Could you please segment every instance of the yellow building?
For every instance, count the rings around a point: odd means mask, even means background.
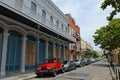
[[[89,57],[93,56],[92,55],[91,53],[93,50],[92,46],[90,45],[91,44],[86,41],[82,39],[81,40],[81,54],[82,58]]]

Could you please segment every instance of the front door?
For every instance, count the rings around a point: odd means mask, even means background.
[[[17,36],[11,35],[10,35],[8,39],[8,44],[7,51],[7,55],[6,68],[6,72],[15,72],[19,71],[20,67],[21,53],[21,38]]]
[[[53,58],[53,45],[50,41],[49,43],[48,48],[48,58]]]
[[[46,51],[45,42],[44,41],[40,41],[39,46],[39,64],[42,64],[44,61],[46,57],[45,49]]]
[[[26,49],[26,57],[25,70],[34,70],[35,69],[36,57],[36,39],[32,36],[27,36]]]

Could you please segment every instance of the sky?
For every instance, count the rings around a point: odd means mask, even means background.
[[[99,28],[108,24],[108,21],[106,19],[107,16],[109,16],[109,14],[112,10],[112,8],[111,7],[107,7],[107,9],[103,10],[100,8],[101,4],[103,1],[104,0],[52,0],[57,6],[64,14],[70,13],[74,19],[76,23],[76,26],[77,24],[80,28],[80,34],[81,38],[89,43],[90,43],[94,50],[96,50],[100,51],[101,49],[100,50],[99,46],[95,46],[95,45],[93,40],[95,39],[91,36],[93,36],[97,28],[98,30]],[[120,17],[120,14],[119,14],[114,17],[117,17],[115,18]]]

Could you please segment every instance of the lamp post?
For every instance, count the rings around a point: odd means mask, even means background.
[[[38,67],[39,63],[39,35],[40,25],[37,25],[37,40],[36,45],[37,43],[37,48],[36,61],[36,67]]]

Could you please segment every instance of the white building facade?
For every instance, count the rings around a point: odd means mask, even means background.
[[[45,58],[51,58],[56,57],[64,59],[68,59],[68,57],[66,57],[68,54],[68,42],[72,42],[71,43],[75,42],[75,39],[71,36],[68,33],[68,20],[66,17],[59,9],[51,0],[0,0],[0,70],[1,76],[5,76],[7,73],[20,72],[25,72],[30,70],[34,70],[36,65],[36,59],[38,56],[39,60],[39,64],[43,63]],[[39,40],[39,47],[37,47],[37,40]],[[39,48],[39,56],[37,53],[37,48]]]

